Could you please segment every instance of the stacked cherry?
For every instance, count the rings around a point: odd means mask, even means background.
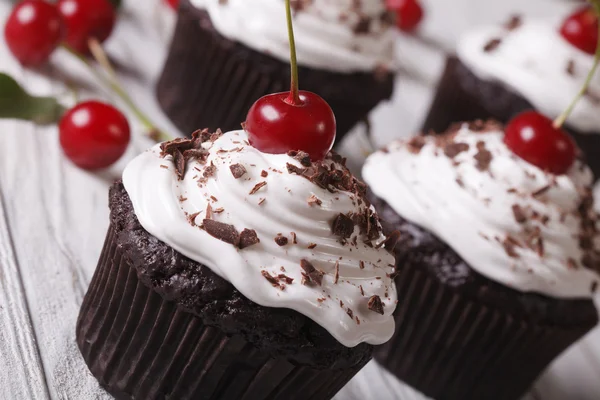
[[[5,40],[14,57],[25,67],[38,67],[47,62],[51,54],[62,44],[81,54],[88,54],[88,40],[93,38],[101,43],[110,36],[116,21],[116,12],[109,0],[60,0],[55,4],[40,0],[24,0],[14,7],[5,25]],[[120,158],[127,148],[130,138],[130,129],[127,120],[120,111],[110,105],[95,101],[87,101],[79,104],[64,114],[59,122],[60,143],[66,155],[78,166],[85,169],[96,169],[108,167]]]
[[[555,174],[563,174],[567,172],[575,160],[577,151],[576,146],[568,133],[561,129],[562,124],[566,118],[568,112],[554,121],[536,111],[527,111],[518,115],[510,121],[506,128],[504,141],[514,153],[528,162],[537,166],[542,169]],[[560,29],[561,35],[571,44],[582,51],[591,55],[596,52],[598,45],[598,17],[591,6],[585,6],[568,17],[563,23]]]

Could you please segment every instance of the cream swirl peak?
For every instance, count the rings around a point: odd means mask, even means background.
[[[189,258],[205,265],[232,284],[246,297],[262,306],[290,308],[302,313],[324,327],[342,344],[352,347],[362,342],[381,344],[390,338],[394,330],[392,314],[396,305],[396,290],[392,279],[394,258],[384,247],[393,246],[393,239],[383,236],[376,214],[365,198],[365,186],[350,175],[341,157],[330,153],[322,162],[311,162],[305,153],[275,154],[262,153],[248,144],[246,132],[242,131],[211,135],[204,131],[195,134],[193,139],[180,139],[157,146],[139,156],[128,165],[123,175],[123,181],[141,225],[151,234]]]
[[[552,175],[514,155],[503,141],[504,132],[500,126],[491,123],[483,124],[465,124],[455,132],[436,137],[432,136],[417,137],[411,140],[395,142],[369,157],[363,171],[364,178],[376,195],[384,200],[402,217],[428,230],[445,242],[475,270],[487,278],[523,292],[535,292],[559,298],[591,297],[600,281],[600,256],[598,244],[597,219],[593,209],[593,198],[591,194],[592,176],[588,168],[578,160],[565,175]]]
[[[524,98],[542,113],[551,118],[556,118],[567,108],[582,86],[593,64],[593,56],[580,50],[566,41],[559,32],[560,24],[549,21],[516,19],[504,26],[490,26],[476,29],[464,36],[459,42],[457,48],[458,57],[480,79],[500,82]],[[600,132],[600,74],[596,74],[589,87],[587,94],[580,100],[567,120],[567,124],[583,133]]]
[[[372,71],[378,68],[394,68],[394,41],[395,36],[391,14],[386,8],[384,0],[295,0],[293,4],[297,56],[299,65],[339,72],[357,72]],[[225,2],[218,0],[191,0],[192,4],[207,11],[216,30],[228,39],[237,41],[257,51],[267,53],[285,62],[289,62],[289,46],[285,17],[284,0],[229,0]]]

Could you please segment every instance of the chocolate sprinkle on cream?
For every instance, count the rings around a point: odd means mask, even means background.
[[[520,15],[513,15],[508,21],[505,25],[505,28],[510,31],[512,31],[518,28],[522,25],[522,19]]]
[[[314,195],[314,194],[310,196],[307,201],[309,205],[313,206],[314,205],[320,206],[322,205],[322,201],[319,199]]]
[[[447,157],[452,158],[453,158],[462,152],[466,151],[469,149],[469,145],[466,143],[457,142],[453,142],[448,144],[444,147],[444,153]]]
[[[271,283],[272,286],[281,289],[282,291],[284,287],[280,284],[277,278],[269,273],[268,271],[264,270],[262,270],[261,273],[269,283]]]
[[[281,235],[283,234],[278,234],[274,239],[274,240],[278,246],[284,246],[288,244],[288,238],[284,236]]]
[[[203,219],[203,226],[205,231],[212,236],[224,242],[237,246],[240,240],[240,235],[237,231],[233,225],[223,223],[209,219]]]
[[[295,159],[300,162],[300,164],[304,166],[305,167],[310,167],[312,163],[309,154],[305,152],[301,151],[289,151],[287,154],[291,157]]]
[[[526,222],[527,218],[525,212],[521,206],[515,203],[512,207],[513,214],[515,219],[517,223],[521,224],[525,222]]]
[[[382,302],[380,297],[378,295],[374,295],[369,298],[367,305],[369,310],[373,311],[381,315],[384,315],[384,306]]]
[[[418,154],[425,145],[426,143],[425,139],[421,136],[417,136],[410,139],[407,144],[408,148],[409,151],[414,154]]]
[[[238,179],[245,175],[247,171],[245,167],[238,163],[236,164],[230,165],[230,168],[231,172],[235,179]]]
[[[243,249],[256,244],[260,243],[260,239],[259,239],[255,230],[251,229],[245,229],[240,233],[238,248]]]
[[[336,261],[335,266],[334,283],[335,284],[337,284],[339,280],[339,261]]]
[[[491,52],[497,48],[498,48],[501,43],[501,39],[497,38],[495,38],[486,43],[486,44],[484,47],[484,51],[487,52]]]
[[[305,259],[302,259],[300,265],[306,274],[305,278],[310,282],[314,283],[321,287],[324,273],[313,266],[310,262]]]
[[[255,194],[257,192],[262,188],[267,185],[267,182],[263,181],[258,183],[257,183],[249,193],[251,195]]]
[[[354,230],[354,223],[351,218],[344,214],[341,213],[336,216],[332,222],[331,226],[331,230],[333,234],[341,238],[345,239],[349,238],[352,234]]]

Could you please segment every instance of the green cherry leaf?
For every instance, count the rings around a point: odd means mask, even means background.
[[[43,97],[33,96],[27,93],[11,76],[4,73],[0,73],[0,118],[9,119],[17,119],[30,121],[40,125],[57,123],[66,110],[54,97]]]

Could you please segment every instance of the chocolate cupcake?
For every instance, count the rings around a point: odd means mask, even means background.
[[[157,87],[158,101],[165,112],[182,132],[191,132],[199,126],[227,130],[239,129],[253,103],[264,95],[289,90],[290,82],[289,50],[283,0],[252,1],[246,0],[181,0],[178,20],[168,57]],[[391,97],[394,84],[393,64],[394,56],[394,36],[393,19],[386,9],[384,0],[332,1],[294,1],[294,22],[301,89],[319,93],[331,106],[336,116],[338,140],[380,102]]]
[[[553,359],[593,328],[599,319],[592,298],[600,280],[600,255],[597,245],[598,235],[591,191],[592,173],[577,159],[565,175],[552,175],[518,157],[504,143],[502,126],[491,122],[466,124],[440,136],[424,136],[394,143],[369,157],[362,172],[373,193],[373,202],[380,214],[386,231],[400,231],[400,239],[396,246],[397,290],[403,296],[395,312],[396,331],[391,341],[375,350],[375,359],[403,381],[435,399],[518,399]]]
[[[428,115],[424,123],[423,131],[443,132],[454,122],[493,118],[506,123],[517,114],[529,109],[536,109],[550,118],[556,118],[567,108],[582,86],[593,64],[593,55],[579,49],[567,41],[560,32],[560,21],[549,21],[515,17],[505,25],[484,27],[473,30],[459,40],[456,55],[449,57]],[[578,103],[564,126],[572,135],[586,156],[587,162],[596,176],[600,176],[600,74],[596,74],[583,98]]]
[[[110,195],[111,220],[99,264],[83,303],[77,325],[77,343],[92,374],[114,397],[126,399],[329,399],[372,358],[372,345],[383,343],[393,335],[396,292],[390,275],[394,270],[394,256],[385,249],[393,244],[383,236],[378,218],[366,197],[365,186],[351,175],[340,156],[330,153],[324,160],[312,162],[306,153],[265,154],[248,145],[245,131],[209,134],[207,130],[195,133],[192,139],[180,139],[159,145],[135,158],[126,168],[122,182],[113,185]]]

